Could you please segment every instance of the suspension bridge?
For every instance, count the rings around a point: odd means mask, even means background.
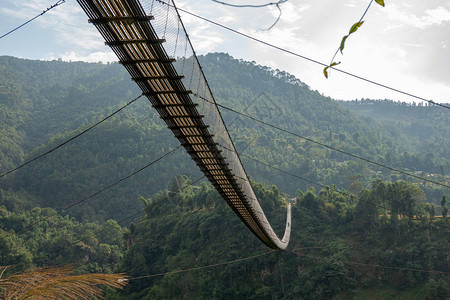
[[[173,0],[77,0],[89,18],[89,22],[95,26],[122,64],[162,118],[192,159],[231,208],[247,227],[267,246],[274,249],[286,249],[289,243],[291,228],[291,203],[287,202],[287,212],[285,232],[281,240],[275,233],[257,199],[212,93]]]

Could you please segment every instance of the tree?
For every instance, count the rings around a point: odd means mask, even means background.
[[[96,299],[101,297],[104,291],[100,286],[104,286],[116,288],[123,288],[127,283],[125,274],[88,274],[74,275],[74,270],[68,265],[63,267],[50,267],[24,270],[25,271],[8,276],[4,279],[0,279],[0,299],[25,299],[29,298],[36,299]],[[8,267],[4,267],[1,271],[2,276]]]
[[[392,184],[391,184],[389,189],[390,193],[391,214],[398,214],[402,217],[406,216],[411,220],[417,211],[417,205],[425,200],[425,194],[421,189],[414,185],[405,181],[398,181]]]
[[[448,213],[448,207],[446,205],[446,197],[445,193],[442,197],[441,202],[441,209],[443,218],[446,218]]]
[[[379,214],[377,206],[378,197],[377,197],[376,193],[368,191],[369,190],[364,190],[361,194],[360,199],[357,204],[355,210],[355,214],[354,219],[360,232],[363,236],[371,230],[376,229],[379,223]]]

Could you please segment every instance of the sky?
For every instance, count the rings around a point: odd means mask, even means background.
[[[399,1],[385,0],[386,6],[382,7],[374,2],[364,18],[364,24],[347,39],[343,55],[339,54],[334,61],[341,62],[338,68],[354,74],[426,99],[442,103],[450,103],[450,0],[419,0]],[[179,0],[174,2],[179,7],[285,49],[324,63],[330,62],[344,35],[348,34],[350,28],[363,14],[370,0],[287,0],[279,6],[282,12],[280,19],[271,29],[267,30],[277,19],[280,11],[274,6],[255,8],[238,8],[222,5],[209,0]],[[381,99],[419,103],[422,101],[362,81],[331,70],[328,79],[324,77],[321,66],[247,39],[189,15],[179,12],[197,53],[222,52],[228,53],[234,57],[289,72],[315,90],[334,99],[351,100],[364,98]],[[0,54],[30,59],[51,60],[60,58],[66,61],[109,62],[117,60],[94,27],[87,22],[87,17],[75,0],[68,0],[27,25],[0,40]],[[0,5],[0,36],[38,14],[56,2],[56,0],[1,0]],[[264,4],[274,0],[262,0],[246,1],[228,0],[233,4]]]

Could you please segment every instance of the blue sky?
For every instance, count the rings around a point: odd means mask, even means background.
[[[343,56],[338,56],[336,60],[341,61],[340,68],[370,79],[437,102],[450,102],[450,0],[420,0],[398,1],[385,0],[386,8],[373,4],[366,17],[363,26],[347,40]],[[279,22],[269,31],[260,30],[270,26],[277,19],[278,11],[275,7],[248,9],[228,7],[206,0],[187,1],[181,0],[175,2],[178,6],[195,13],[305,56],[328,63],[339,45],[341,39],[348,31],[352,24],[359,20],[369,0],[320,0],[290,0],[280,5],[283,13]],[[300,59],[250,41],[188,15],[180,13],[197,53],[226,52],[235,57],[287,71],[306,83],[313,89],[333,98],[347,100],[364,98],[389,99],[411,102],[418,100],[380,88],[332,71],[328,80],[324,78],[321,67]],[[50,60],[59,58],[69,61],[115,61],[116,59],[93,26],[87,22],[87,18],[75,0],[67,0],[63,4],[10,35],[0,40],[0,55],[9,55],[24,58]],[[54,4],[57,0],[2,0],[0,4],[0,36]],[[260,4],[268,1],[230,1],[235,4],[249,3]]]

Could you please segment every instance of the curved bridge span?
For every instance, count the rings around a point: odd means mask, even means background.
[[[249,229],[268,247],[278,249],[287,249],[291,230],[291,203],[287,203],[287,216],[285,233],[281,240],[275,233],[265,215],[255,195],[232,140],[220,113],[176,8],[172,0],[77,0],[87,15],[90,23],[94,24],[112,50],[159,114],[201,170],[232,209]]]

